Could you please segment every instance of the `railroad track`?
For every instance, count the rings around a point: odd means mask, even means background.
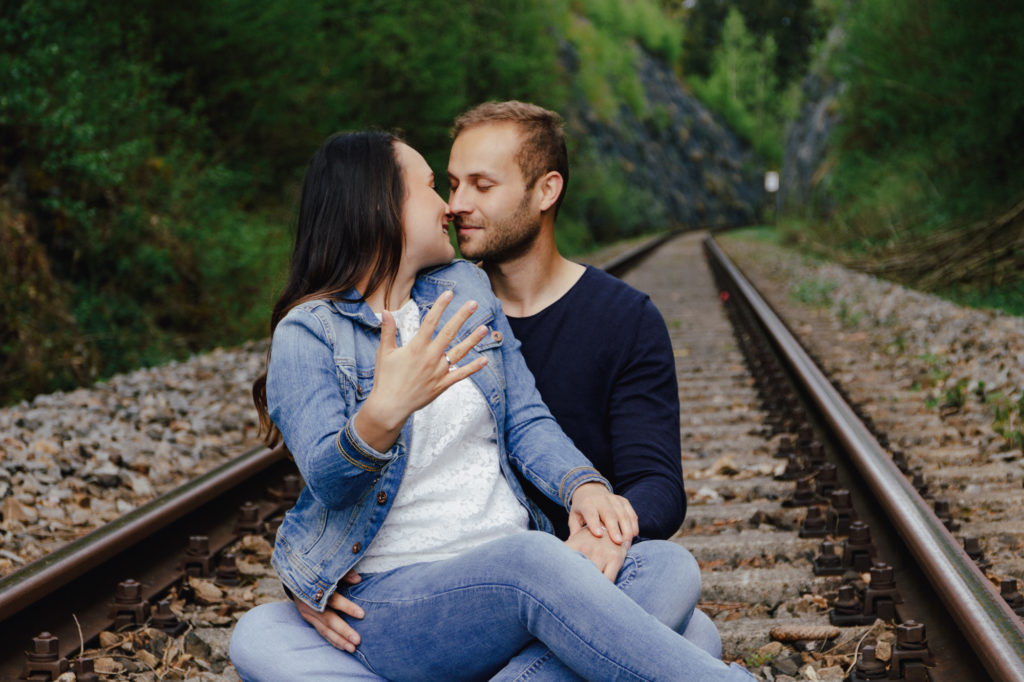
[[[962,522],[990,555],[987,577],[948,530],[958,519],[939,520],[914,487],[944,474],[915,452],[901,454],[909,479],[880,445],[892,446],[885,431],[858,427],[825,378],[815,378],[815,393],[800,387],[795,373],[812,369],[790,341],[766,341],[781,325],[761,320],[770,311],[747,286],[730,281],[733,269],[723,262],[710,269],[696,234],[641,245],[608,264],[608,269],[650,294],[665,316],[677,355],[689,513],[675,540],[690,548],[702,565],[704,607],[722,631],[726,656],[743,660],[759,675],[812,680],[809,665],[822,680],[851,672],[857,680],[901,670],[905,680],[1024,679],[1021,621],[990,580],[1022,575],[1012,549],[996,550],[997,523]],[[0,581],[0,679],[13,679],[34,668],[36,680],[54,679],[80,648],[76,614],[89,657],[103,662],[104,678],[140,679],[154,671],[203,672],[211,679],[237,679],[202,659],[211,651],[172,640],[153,650],[154,629],[179,638],[213,618],[226,633],[233,617],[267,594],[252,587],[266,573],[265,554],[239,565],[218,557],[273,529],[273,518],[290,505],[299,483],[279,453],[257,449]],[[986,476],[994,487],[979,491],[986,474],[973,476],[971,496],[1013,495],[1004,471]],[[861,524],[847,530],[847,498]],[[847,450],[856,451],[868,463],[848,464]],[[945,564],[922,558],[937,546]],[[836,574],[815,576],[814,563]],[[720,249],[710,244],[711,263],[719,259]],[[892,493],[902,496],[895,502],[880,502]],[[895,522],[878,510],[895,511]],[[56,640],[31,636],[46,631]],[[785,359],[767,350],[775,344]]]

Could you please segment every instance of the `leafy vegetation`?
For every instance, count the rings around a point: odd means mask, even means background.
[[[735,132],[750,141],[756,152],[766,160],[777,166],[781,164],[785,126],[797,113],[799,93],[796,81],[787,90],[781,90],[775,67],[778,51],[774,37],[769,35],[759,42],[747,29],[743,16],[737,9],[731,9],[724,23],[720,44],[712,57],[712,69],[708,78],[691,77],[689,81],[696,93],[707,105],[720,113]]]
[[[842,123],[834,138],[829,186],[833,201],[818,223],[798,225],[792,236],[819,245],[870,271],[939,292],[961,302],[999,307],[1019,314],[1024,308],[1024,191],[1024,160],[1017,151],[1024,146],[1024,91],[1010,85],[1024,78],[1024,16],[1005,0],[969,8],[952,0],[926,0],[912,4],[867,0],[853,4],[842,22],[846,35],[829,68],[846,86],[839,103]]]
[[[656,0],[500,0],[439,4],[416,0],[382,6],[377,0],[246,3],[239,0],[103,3],[80,0],[20,0],[0,16],[0,287],[0,404],[89,382],[116,372],[263,335],[286,262],[297,187],[311,151],[332,131],[372,127],[401,130],[438,171],[446,166],[451,122],[456,114],[483,100],[520,98],[563,111],[578,84],[598,109],[611,115],[624,104],[639,113],[649,112],[635,69],[638,48],[675,61],[681,56],[681,23],[665,15]],[[562,245],[575,251],[646,229],[662,218],[655,195],[627,189],[623,174],[584,144],[573,146],[573,190],[560,218]],[[562,63],[565,37],[581,59],[578,79],[569,79]]]

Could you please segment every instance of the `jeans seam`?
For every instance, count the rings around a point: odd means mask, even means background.
[[[623,569],[627,563],[632,562],[633,566],[630,575],[617,582],[617,586],[621,589],[629,586],[637,577],[637,575],[643,567],[643,560],[639,556],[633,555],[627,555],[623,565]],[[621,574],[622,569],[620,569]]]
[[[549,607],[527,590],[521,587],[504,583],[478,583],[473,585],[462,586],[431,594],[430,598],[465,590],[473,590],[493,588],[514,590],[544,610],[579,643],[590,651],[598,658],[637,680],[646,680],[642,676],[622,663],[618,662],[603,652],[597,649],[589,642],[577,633],[577,631],[568,625],[563,618],[554,612]],[[356,597],[353,601],[360,601],[366,604],[391,604],[400,602],[408,602],[421,601],[422,598],[415,599],[379,601]]]
[[[519,682],[527,680],[535,676],[546,663],[555,657],[552,651],[548,650],[544,654],[536,659],[524,670],[517,676],[513,682]]]

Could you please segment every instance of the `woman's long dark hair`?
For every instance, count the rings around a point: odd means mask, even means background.
[[[303,186],[287,285],[271,312],[271,336],[279,323],[292,308],[308,300],[328,298],[338,299],[369,274],[368,282],[358,301],[383,286],[386,299],[397,274],[402,251],[403,236],[401,218],[405,189],[394,145],[401,140],[392,134],[383,132],[359,132],[333,135],[317,150],[307,171]],[[253,397],[259,416],[259,435],[269,447],[274,447],[282,436],[269,417],[266,394],[267,374],[265,370],[253,385]]]

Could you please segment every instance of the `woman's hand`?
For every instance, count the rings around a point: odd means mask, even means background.
[[[328,609],[321,613],[312,608],[297,598],[293,600],[301,616],[305,620],[326,640],[334,647],[353,653],[362,640],[359,635],[337,612],[343,613],[354,618],[361,619],[365,614],[361,608],[336,592],[328,600]],[[362,579],[354,570],[350,570],[341,580],[347,584],[357,584]]]
[[[632,540],[639,532],[638,517],[627,499],[609,492],[603,484],[595,482],[581,484],[573,493],[568,521],[570,536],[585,526],[596,537],[603,537],[606,528],[610,538],[617,544]]]
[[[457,345],[445,351],[462,326],[477,308],[476,301],[469,301],[432,337],[443,312],[452,299],[452,292],[446,291],[440,295],[421,323],[420,329],[404,347],[396,347],[397,328],[392,316],[387,310],[382,313],[381,339],[376,356],[374,386],[355,419],[356,431],[365,442],[379,452],[386,452],[397,439],[403,425],[411,414],[431,402],[454,383],[466,378],[486,365],[487,359],[480,358],[463,366],[457,366],[474,345],[486,335],[487,327],[482,324]]]

